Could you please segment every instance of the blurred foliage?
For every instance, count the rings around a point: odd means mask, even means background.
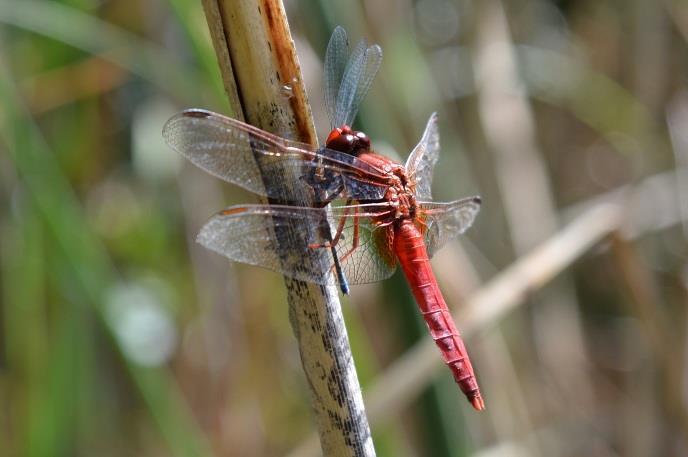
[[[254,198],[185,164],[162,142],[160,131],[166,119],[180,109],[193,106],[229,112],[199,1],[185,0],[165,2],[1,0],[0,9],[0,456],[281,455],[298,446],[312,429],[308,398],[279,275],[241,265],[232,265],[192,242],[205,219],[222,207]],[[381,152],[405,157],[419,137],[429,113],[439,111],[443,152],[433,188],[439,201],[480,193],[485,203],[474,229],[447,250],[456,253],[461,242],[472,262],[476,282],[457,275],[441,254],[435,263],[448,290],[452,305],[521,255],[517,228],[536,229],[541,220],[517,221],[509,211],[509,195],[530,185],[530,175],[514,170],[510,182],[499,171],[505,157],[497,153],[490,122],[514,134],[513,158],[523,157],[521,124],[498,124],[520,104],[532,118],[531,139],[556,224],[568,221],[573,207],[617,189],[654,179],[644,212],[630,216],[647,221],[620,262],[605,245],[592,251],[512,314],[467,341],[489,409],[482,415],[472,413],[446,371],[399,415],[372,425],[378,455],[605,456],[686,455],[688,432],[681,386],[685,386],[686,266],[685,175],[688,122],[687,69],[688,7],[676,0],[490,1],[444,0],[336,2],[292,0],[287,8],[320,134],[327,133],[320,82],[324,46],[335,24],[383,46],[384,66],[357,120]],[[426,333],[401,276],[383,283],[355,288],[345,311],[364,391],[381,371]],[[496,27],[488,5],[502,5],[516,67],[512,101],[489,108],[489,75],[480,74],[480,62],[490,50],[480,44]],[[641,270],[654,297],[650,312],[636,307],[637,293],[623,280],[623,262]],[[520,201],[526,215],[536,199]]]

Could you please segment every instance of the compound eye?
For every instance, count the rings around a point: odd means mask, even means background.
[[[342,129],[340,128],[334,128],[329,134],[326,140],[326,144],[329,145],[331,142],[336,140],[342,133]]]
[[[368,150],[370,150],[370,139],[365,133],[358,131],[356,133],[355,131],[357,145],[357,149]]]
[[[346,134],[341,136],[346,143],[347,147],[346,152],[348,152],[352,150],[356,142],[356,138],[354,135],[350,134]]]
[[[326,144],[327,148],[350,154],[352,152],[353,148],[356,139],[353,134],[339,133],[338,131],[335,136],[334,131],[328,137]]]

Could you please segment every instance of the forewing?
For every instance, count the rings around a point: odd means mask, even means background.
[[[329,41],[325,55],[324,66],[324,81],[325,101],[328,114],[332,127],[338,127],[342,124],[336,124],[336,109],[337,99],[343,75],[349,56],[349,45],[346,31],[341,27],[337,25]]]
[[[447,203],[418,202],[419,210],[419,216],[425,225],[424,232],[425,241],[429,256],[431,257],[449,240],[465,232],[472,224],[480,208],[481,202],[480,197],[475,196]]]
[[[415,182],[417,198],[421,200],[430,200],[433,174],[435,165],[438,159],[440,150],[439,137],[439,132],[437,122],[437,114],[433,112],[428,121],[425,130],[421,139],[417,146],[412,151],[406,163],[406,169],[411,181]]]
[[[365,60],[365,51],[367,46],[365,41],[361,40],[353,50],[347,63],[341,80],[336,102],[334,117],[332,127],[338,127],[342,125],[350,125],[350,120],[355,117],[354,107],[353,104],[360,78],[363,71]]]
[[[352,124],[361,103],[367,94],[371,86],[373,81],[379,70],[382,62],[382,50],[379,45],[375,44],[366,49],[364,56],[364,60],[352,105],[352,111],[347,118],[347,126]]]
[[[212,217],[199,233],[197,240],[202,245],[235,261],[263,267],[297,279],[322,284],[335,280],[333,256],[329,244],[342,220],[342,232],[336,245],[336,252],[349,283],[364,283],[383,279],[394,273],[395,261],[386,239],[385,229],[372,227],[369,220],[350,210],[336,208],[332,210],[274,205],[247,205],[228,208]],[[355,250],[351,250],[355,231],[358,231],[359,245]]]
[[[385,177],[382,172],[350,155],[324,148],[318,149],[306,144],[284,139],[239,121],[206,110],[192,109],[173,116],[166,124],[162,134],[170,146],[206,172],[260,195],[283,201],[301,201],[308,198],[324,202],[331,200],[335,196],[360,200],[382,198],[386,189]],[[271,183],[268,187],[263,183]]]
[[[366,40],[361,40],[353,50],[344,70],[336,100],[335,111],[331,118],[333,127],[338,127],[342,125],[351,125],[358,111],[360,104],[367,93],[380,67],[382,59],[382,49],[377,45],[367,46]]]

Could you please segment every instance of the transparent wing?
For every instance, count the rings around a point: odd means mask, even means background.
[[[361,102],[368,92],[379,69],[382,61],[382,49],[377,45],[368,46],[364,39],[359,42],[349,58],[345,32],[337,33],[337,28],[330,42],[333,49],[328,45],[328,53],[325,60],[326,90],[326,101],[332,128],[344,125],[351,125],[356,115]],[[344,38],[340,38],[342,33]]]
[[[192,109],[173,116],[164,126],[163,135],[168,145],[183,155],[190,161],[207,172],[222,179],[240,186],[254,193],[287,202],[303,199],[305,195],[317,201],[329,201],[335,196],[360,200],[371,200],[383,198],[387,186],[384,173],[348,154],[324,148],[317,149],[307,144],[287,140],[244,123],[206,110]],[[268,188],[265,182],[273,183]]]
[[[337,101],[339,90],[349,56],[349,45],[346,31],[341,27],[337,25],[329,41],[325,55],[324,68],[324,81],[325,101],[327,110],[332,128],[342,126],[335,123],[335,117]]]
[[[335,280],[333,255],[328,243],[341,224],[342,232],[336,244],[336,252],[348,281],[356,284],[378,281],[389,277],[396,269],[396,261],[389,240],[391,229],[375,227],[368,217],[390,210],[385,204],[373,205],[376,211],[366,212],[368,204],[332,208],[332,210],[274,205],[251,205],[230,207],[212,217],[199,233],[197,240],[202,245],[235,261],[263,267],[297,279],[322,284]],[[354,241],[357,237],[358,245],[354,249]]]
[[[346,278],[353,284],[361,284],[375,282],[389,278],[395,272],[397,261],[393,249],[393,230],[391,226],[383,227],[375,226],[371,221],[370,217],[378,217],[384,214],[394,213],[397,209],[385,203],[379,204],[367,204],[357,205],[350,207],[333,207],[332,212],[332,221],[343,225],[342,235],[336,244],[336,251]],[[337,232],[337,227],[333,227],[333,233]]]
[[[437,122],[437,114],[433,113],[429,119],[422,137],[419,143],[413,150],[407,160],[405,167],[411,181],[415,182],[417,198],[421,200],[431,200],[431,190],[434,167],[438,159],[440,150],[439,137],[439,132]]]
[[[352,124],[362,101],[368,93],[373,81],[379,70],[382,62],[382,50],[379,45],[374,44],[365,50],[363,62],[359,77],[355,95],[349,112],[344,124],[348,125]]]
[[[424,222],[425,226],[424,233],[426,246],[430,258],[449,240],[465,232],[472,224],[480,208],[481,200],[479,196],[474,196],[447,203],[418,202],[420,219]]]

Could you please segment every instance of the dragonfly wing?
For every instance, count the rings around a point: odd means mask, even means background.
[[[287,188],[283,183],[292,183],[297,186],[300,182],[298,178],[305,173],[301,165],[312,149],[304,144],[303,154],[287,153],[286,146],[281,138],[270,134],[247,124],[206,110],[192,109],[182,112],[172,117],[163,128],[163,136],[167,144],[201,169],[215,176],[244,188],[259,195],[285,200],[291,200],[298,197],[291,195],[299,189]],[[276,185],[271,188],[266,188],[263,176],[269,179],[271,173],[296,174],[275,181]]]
[[[228,208],[212,217],[200,231],[196,240],[202,245],[235,261],[263,267],[300,280],[324,284],[335,280],[334,263],[330,242],[342,220],[344,225],[335,250],[348,280],[352,283],[372,282],[388,277],[394,270],[394,263],[389,264],[389,255],[381,241],[383,230],[371,228],[366,219],[354,218],[352,211],[322,209],[273,205],[247,205]],[[359,246],[348,255],[352,247],[355,223],[358,222]]]
[[[336,244],[336,251],[346,277],[350,283],[355,284],[371,283],[386,279],[392,275],[396,269],[397,263],[396,256],[393,250],[393,232],[391,226],[381,227],[377,226],[371,222],[370,215],[378,215],[382,212],[393,212],[395,209],[385,209],[386,204],[364,204],[351,207],[335,207],[332,211],[333,220],[338,223],[344,222],[342,233]],[[366,214],[366,207],[374,209],[378,207],[376,211]],[[333,233],[337,233],[337,227],[333,225]]]
[[[325,102],[329,118],[332,126],[337,127],[342,125],[335,123],[336,119],[335,117],[337,101],[339,90],[349,56],[349,45],[346,31],[341,27],[337,25],[329,41],[325,55],[324,68],[324,80]]]
[[[173,116],[166,124],[162,134],[170,146],[206,172],[260,195],[286,202],[312,200],[324,202],[331,200],[338,191],[340,198],[369,199],[383,196],[387,186],[382,172],[350,155],[327,149],[318,149],[306,144],[293,141],[276,136],[240,121],[205,110],[191,109]]]
[[[449,240],[465,232],[472,224],[480,208],[481,202],[480,197],[476,196],[447,203],[418,202],[420,217],[424,224],[424,231],[425,241],[429,256],[431,257]]]
[[[333,121],[332,127],[338,127],[342,125],[351,125],[357,113],[360,104],[367,93],[380,67],[382,59],[382,49],[377,45],[367,46],[366,40],[361,40],[354,49],[346,65],[340,84],[335,106],[335,112],[330,116]]]
[[[345,125],[350,125],[350,120],[355,117],[355,113],[351,114],[354,109],[353,103],[356,93],[360,77],[363,70],[365,55],[365,51],[367,47],[365,40],[361,40],[354,49],[347,63],[341,80],[336,102],[333,127]]]
[[[435,165],[438,159],[440,150],[439,133],[437,122],[437,114],[433,112],[428,121],[425,130],[421,139],[417,146],[412,151],[406,163],[406,169],[411,180],[415,182],[417,198],[423,200],[425,199],[430,200],[433,174]]]
[[[361,103],[367,94],[371,86],[373,81],[379,70],[382,62],[382,49],[378,44],[374,44],[365,50],[362,70],[361,70],[358,83],[352,104],[352,110],[346,120],[345,124],[350,125],[352,124]]]
[[[331,250],[326,249],[311,249],[308,244],[320,244],[326,240],[318,235],[317,226],[327,220],[325,210],[319,210],[294,207],[261,205],[247,205],[230,207],[212,217],[201,230],[196,240],[205,247],[236,261],[266,268],[297,279],[324,284],[334,280],[330,266],[332,262]]]

